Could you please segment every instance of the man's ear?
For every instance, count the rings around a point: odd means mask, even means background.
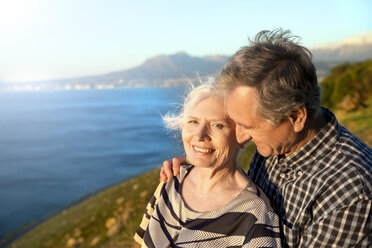
[[[289,117],[289,121],[292,123],[295,132],[301,132],[304,128],[308,116],[307,114],[307,110],[305,106],[302,106],[292,111]]]

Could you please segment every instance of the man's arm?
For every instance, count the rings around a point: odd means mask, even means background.
[[[372,228],[371,215],[371,199],[362,199],[357,200],[351,205],[332,211],[326,215],[317,220],[314,220],[314,223],[305,230],[300,241],[299,247],[371,247],[372,243],[372,239],[371,232]]]
[[[163,165],[160,172],[160,181],[165,182],[169,179],[173,177],[173,176],[177,176],[179,174],[180,166],[181,164],[186,162],[186,157],[184,156],[180,156],[182,157],[178,157],[171,159],[173,160],[167,160],[163,162]]]

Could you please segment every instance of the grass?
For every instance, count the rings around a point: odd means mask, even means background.
[[[335,114],[337,117],[340,123],[344,126],[363,141],[371,147],[372,147],[372,97],[367,102],[368,107],[355,111],[349,112],[341,110],[335,110]]]
[[[132,241],[133,235],[138,226],[147,203],[159,181],[159,169],[156,169],[121,183],[97,194],[49,219],[27,233],[8,246],[8,247],[17,248],[76,247],[135,247]],[[112,228],[109,234],[108,221],[117,223],[117,228]]]
[[[123,182],[105,190],[95,195],[72,207],[65,210],[42,223],[6,247],[15,248],[42,248],[77,247],[81,248],[88,247],[113,248],[138,247],[134,242],[132,237],[140,222],[146,205],[159,181],[159,169],[155,169],[142,175]],[[350,112],[335,110],[338,121],[371,147],[372,143],[372,99],[369,99],[367,108],[356,111]],[[239,162],[244,171],[248,170],[249,163],[252,157],[255,148],[254,144],[250,144],[239,154]],[[0,246],[3,246],[6,240],[3,240]]]

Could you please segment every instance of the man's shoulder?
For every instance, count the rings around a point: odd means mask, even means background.
[[[358,159],[363,159],[366,163],[367,161],[371,167],[372,159],[372,150],[370,147],[357,137],[344,127],[341,125],[339,125],[339,137],[337,143],[337,149],[341,151],[344,155],[349,157],[351,160]]]
[[[337,148],[338,152],[344,156],[345,170],[347,170],[350,177],[357,177],[364,186],[371,186],[372,178],[372,149],[366,144],[344,127],[340,125],[340,133],[339,138],[337,144]]]

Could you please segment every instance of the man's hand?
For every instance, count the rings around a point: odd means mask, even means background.
[[[181,156],[181,157],[174,158],[171,160],[167,160],[163,162],[163,165],[160,172],[160,181],[165,182],[169,179],[173,177],[173,176],[177,176],[179,173],[180,168],[180,164],[184,163],[186,162],[186,158],[185,156]],[[173,168],[173,173],[172,171]]]

